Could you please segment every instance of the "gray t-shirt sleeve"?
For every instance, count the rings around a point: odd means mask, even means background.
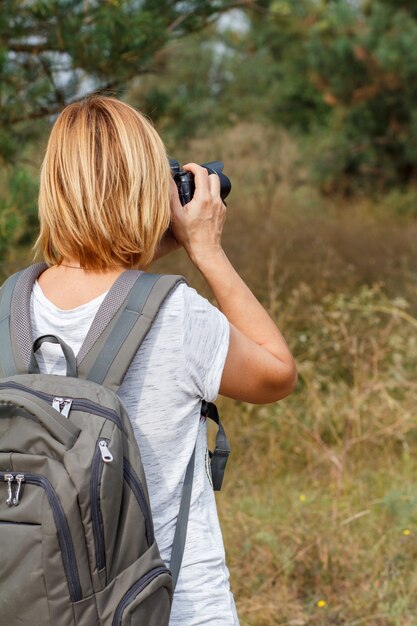
[[[229,347],[230,331],[230,325],[224,314],[207,300],[201,296],[192,288],[184,286],[183,313],[183,348],[186,367],[192,383],[193,389],[197,396],[210,402],[215,400],[218,394],[222,375]]]

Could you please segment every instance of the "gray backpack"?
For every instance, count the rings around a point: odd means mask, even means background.
[[[69,346],[57,336],[47,335],[32,340],[29,303],[33,282],[46,266],[38,264],[8,278],[0,293],[0,626],[168,626],[173,591],[178,577],[185,543],[194,469],[195,449],[186,470],[169,570],[162,560],[155,539],[146,481],[139,451],[126,410],[116,393],[131,362],[166,297],[184,278],[177,276],[156,275],[130,270],[120,275],[101,304],[77,358]],[[217,421],[218,429],[211,465],[214,489],[220,489],[225,466],[230,449],[215,406],[202,401],[202,413]],[[66,359],[67,376],[40,374],[35,354],[44,341],[59,344]]]

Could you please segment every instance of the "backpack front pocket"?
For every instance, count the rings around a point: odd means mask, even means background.
[[[60,500],[50,481],[45,476],[25,471],[24,473],[20,472],[0,472],[0,481],[7,484],[7,498],[6,503],[13,511],[15,506],[19,506],[22,486],[30,485],[44,490],[48,503],[53,515],[64,569],[68,586],[69,594],[72,602],[76,602],[80,600],[82,596],[81,588],[73,542],[67,519]],[[38,528],[42,542],[42,527],[32,523],[21,523],[20,520],[15,523],[9,523],[10,528],[9,530],[10,534],[19,533],[19,528]],[[7,529],[8,524],[2,524],[2,530]],[[15,555],[14,560],[18,562]],[[2,539],[2,548],[4,543]]]
[[[0,570],[0,620],[2,624],[42,624],[46,626],[51,624],[49,614],[46,590],[42,569],[43,565],[42,546],[42,528],[40,524],[32,523],[21,523],[0,521],[0,543],[1,547]]]
[[[21,626],[71,624],[73,612],[72,605],[91,595],[93,590],[87,552],[85,546],[83,526],[75,490],[67,473],[58,461],[37,456],[13,453],[0,455],[0,522],[1,566],[2,576],[0,580],[0,624],[18,624],[15,618],[3,622],[3,612],[12,605],[16,605],[16,616],[22,614]],[[26,590],[26,581],[30,581],[32,571],[37,573],[36,584],[28,583],[36,595],[34,602],[30,589]],[[7,549],[8,563],[4,566],[3,553]],[[39,617],[46,608],[48,612],[44,620]],[[23,558],[21,550],[28,554]]]

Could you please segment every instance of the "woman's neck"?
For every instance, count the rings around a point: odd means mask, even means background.
[[[115,281],[126,268],[120,267],[110,267],[102,271],[82,269],[76,259],[66,259],[63,264],[51,266],[42,273],[38,279],[39,284],[45,296],[54,304],[59,308],[67,310],[83,305],[109,290]]]

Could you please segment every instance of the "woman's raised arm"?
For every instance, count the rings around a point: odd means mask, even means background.
[[[230,322],[230,343],[220,387],[220,393],[228,397],[252,403],[267,403],[277,401],[288,395],[296,386],[297,374],[294,360],[284,338],[270,316],[232,266],[221,246],[221,234],[225,220],[226,209],[220,197],[220,183],[216,174],[208,175],[208,171],[194,163],[183,167],[194,173],[196,190],[192,201],[183,207],[175,195],[172,204],[172,227],[175,237],[184,247],[193,263],[203,275],[212,290],[220,309]]]

